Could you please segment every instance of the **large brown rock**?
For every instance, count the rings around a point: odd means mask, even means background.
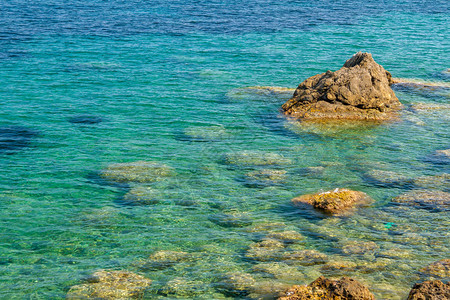
[[[445,284],[439,280],[432,281],[427,281],[420,283],[416,283],[413,287],[408,296],[407,300],[446,300],[450,299],[450,283]]]
[[[327,214],[337,215],[346,213],[355,206],[360,205],[367,204],[373,201],[368,195],[362,192],[358,191],[354,191],[346,189],[341,189],[337,188],[337,189],[316,194],[309,194],[300,196],[293,199],[292,200],[293,203],[298,206],[310,205],[316,209],[321,211]]]
[[[359,52],[346,61],[342,68],[334,72],[330,71],[310,77],[300,84],[295,91],[292,98],[282,106],[285,114],[305,120],[324,120],[329,119],[334,120],[338,119],[347,120],[364,120],[379,121],[392,119],[396,116],[395,112],[402,107],[390,86],[393,82],[391,74],[374,61],[371,54]]]
[[[371,300],[375,299],[373,295],[366,286],[351,278],[347,277],[343,277],[339,280],[331,280],[321,276],[307,286],[302,286],[296,285],[287,290],[282,297],[278,298],[280,300],[348,300]]]

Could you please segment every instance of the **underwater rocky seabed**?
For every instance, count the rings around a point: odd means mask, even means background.
[[[405,106],[400,121],[381,125],[360,124],[356,127],[301,125],[279,114],[279,108],[291,95],[292,91],[245,87],[259,85],[295,88],[303,79],[328,69],[337,70],[348,56],[364,47],[373,53],[375,59],[396,77],[448,83],[445,40],[449,32],[443,17],[397,12],[395,18],[388,14],[358,19],[355,24],[337,26],[320,24],[301,32],[249,33],[238,35],[190,34],[173,36],[164,34],[110,37],[48,36],[18,39],[6,45],[8,55],[1,57],[1,95],[7,105],[1,110],[0,147],[0,220],[0,298],[36,299],[64,298],[72,287],[82,285],[84,279],[100,269],[127,270],[152,280],[151,285],[144,279],[145,298],[232,299],[256,298],[284,286],[309,283],[321,275],[332,277],[349,276],[367,285],[378,299],[405,299],[414,282],[434,278],[448,281],[448,273],[427,274],[426,265],[449,257],[449,207],[424,203],[414,195],[428,195],[423,190],[438,190],[434,197],[450,192],[448,183],[449,163],[445,150],[449,148],[448,124],[449,118],[449,87],[394,86],[395,93]],[[291,199],[300,195],[339,188],[363,191],[376,201],[347,217],[328,217],[292,206]],[[155,171],[141,180],[117,175],[121,163],[134,162]]]
[[[294,284],[307,284],[321,275],[336,277],[350,276],[368,285],[378,299],[404,299],[413,283],[430,278],[448,279],[448,271],[437,276],[418,271],[430,263],[447,257],[450,239],[448,229],[449,156],[444,147],[436,147],[431,143],[439,136],[446,137],[445,126],[449,116],[445,103],[430,102],[415,94],[425,93],[430,97],[443,90],[395,90],[405,105],[400,122],[387,124],[350,127],[311,124],[304,126],[280,116],[277,109],[287,96],[284,92],[253,88],[241,88],[229,91],[222,105],[245,105],[245,123],[234,120],[239,126],[217,124],[188,126],[173,135],[174,145],[190,149],[190,160],[182,162],[169,160],[142,161],[135,153],[129,163],[96,164],[78,174],[79,184],[87,188],[89,207],[78,207],[77,189],[62,172],[57,179],[52,168],[33,178],[27,177],[27,186],[39,186],[42,180],[50,180],[56,194],[65,193],[63,203],[48,203],[52,195],[37,189],[32,193],[30,187],[2,193],[2,205],[11,219],[32,214],[37,208],[44,213],[24,221],[27,233],[12,229],[6,237],[15,250],[13,255],[2,255],[3,273],[9,276],[36,278],[21,286],[9,285],[13,292],[24,291],[24,286],[38,291],[37,295],[61,295],[75,284],[78,290],[81,279],[99,269],[122,269],[138,273],[152,280],[144,296],[151,298],[186,298],[213,299],[270,297],[276,291]],[[295,208],[289,200],[295,196],[330,189],[345,187],[366,192],[376,200],[376,204],[361,208],[351,216],[331,217],[309,210]],[[32,134],[19,127],[17,140],[35,138],[28,149],[15,149],[6,157],[12,161],[45,146],[46,133]],[[50,274],[51,269],[58,269],[58,292],[39,287],[40,282],[54,280],[41,276]],[[435,196],[431,195],[431,207],[420,194],[424,189],[444,192],[444,205],[434,205]],[[101,130],[107,140],[108,125],[89,121],[87,127],[79,127],[79,131]],[[395,196],[419,195],[418,203],[424,202],[423,206],[411,202],[391,201]],[[272,141],[261,140],[254,132],[273,131]],[[57,220],[67,209],[74,212],[66,216],[64,226]],[[92,144],[108,152],[103,143]],[[20,176],[27,176],[27,170],[22,170]],[[3,130],[10,136],[12,128]],[[44,234],[52,238],[36,238]],[[20,182],[19,173],[14,180]],[[429,128],[443,128],[433,131]]]

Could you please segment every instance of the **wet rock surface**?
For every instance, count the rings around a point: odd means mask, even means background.
[[[300,84],[295,91],[293,97],[282,106],[285,114],[305,120],[336,119],[359,120],[388,120],[395,117],[395,112],[400,109],[401,105],[390,86],[393,82],[390,73],[374,61],[371,54],[358,52],[351,58],[347,60],[341,69],[335,72],[328,71],[309,78]]]
[[[145,289],[151,285],[152,281],[140,275],[127,271],[100,270],[91,275],[86,281],[86,283],[74,286],[70,289],[65,299],[119,299],[142,298]]]
[[[348,300],[352,299],[365,300],[373,300],[375,299],[373,295],[366,286],[351,278],[347,277],[343,277],[338,280],[331,280],[321,276],[307,286],[296,285],[287,290],[282,297],[278,298],[278,300]]]
[[[442,281],[437,280],[433,281],[427,281],[420,283],[416,283],[413,287],[408,296],[407,300],[446,300],[450,299],[450,283],[444,284]]]
[[[304,207],[305,205],[309,205],[320,211],[321,211],[327,214],[334,215],[344,214],[354,207],[357,206],[371,203],[373,200],[366,194],[362,192],[345,189],[337,189],[333,190],[315,194],[310,194],[297,197],[291,200],[297,206]]]

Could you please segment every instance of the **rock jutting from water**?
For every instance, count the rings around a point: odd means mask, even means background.
[[[380,121],[395,119],[396,113],[402,106],[390,86],[393,82],[391,74],[374,61],[371,54],[358,52],[349,59],[340,70],[334,72],[330,71],[310,77],[300,84],[295,91],[292,98],[282,105],[282,110],[287,115],[307,121],[332,120],[357,120]]]
[[[420,283],[416,283],[413,287],[408,296],[407,300],[446,300],[450,299],[450,283],[445,284],[439,280],[432,281],[427,281]]]
[[[341,189],[337,188],[337,189],[320,193],[303,195],[292,199],[293,204],[300,207],[305,206],[311,206],[327,214],[338,215],[349,212],[354,207],[371,203],[373,201],[368,195],[364,193],[359,191],[355,191],[347,189]]]
[[[374,296],[367,287],[352,278],[344,277],[338,280],[331,280],[321,276],[307,286],[295,285],[285,292],[283,296],[278,298],[278,300],[353,300],[375,300]]]
[[[71,287],[65,299],[119,299],[142,298],[145,290],[147,288],[151,285],[152,281],[140,275],[127,271],[99,270],[86,279],[86,283]]]

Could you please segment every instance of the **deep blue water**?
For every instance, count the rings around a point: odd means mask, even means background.
[[[307,284],[322,274],[328,276],[351,276],[367,284],[378,299],[404,299],[413,283],[426,278],[418,270],[434,261],[449,257],[449,210],[432,210],[413,207],[399,208],[390,201],[401,194],[424,189],[449,192],[448,182],[432,178],[431,183],[419,185],[418,178],[449,174],[448,159],[434,152],[450,148],[448,125],[449,118],[450,4],[446,1],[193,1],[0,1],[0,251],[0,299],[63,299],[71,286],[80,284],[83,277],[100,269],[130,270],[154,280],[145,298],[170,298],[160,291],[176,278],[194,281],[198,289],[171,295],[175,298],[221,299],[232,298],[217,286],[227,273],[249,273],[258,282]],[[281,116],[279,109],[293,91],[278,94],[247,86],[277,86],[293,88],[308,77],[327,70],[337,70],[356,51],[367,51],[394,76],[436,84],[437,88],[395,87],[396,95],[405,106],[399,123],[351,128],[303,128]],[[262,263],[248,258],[249,247],[270,234],[262,225],[272,222],[272,230],[290,230],[302,234],[306,239],[287,248],[286,252],[307,249],[323,252],[330,261],[348,260],[358,265],[356,269],[331,273],[320,265],[294,266],[296,275],[285,279],[259,271]],[[298,195],[333,189],[341,186],[367,192],[376,202],[347,218],[325,218],[294,207],[289,200]],[[135,206],[126,199],[141,184],[116,184],[99,176],[111,164],[150,160],[171,167],[174,175],[148,184],[156,203]],[[164,269],[142,269],[142,261],[158,250],[185,251],[199,257]],[[279,165],[259,166],[253,162],[230,164],[236,156],[256,152],[255,157],[274,157],[285,161]],[[361,256],[344,254],[342,246],[352,242],[376,242],[378,251]],[[268,169],[286,172],[281,181],[254,180],[252,173]],[[234,226],[223,222],[223,214],[238,216]],[[235,296],[257,298],[258,294]]]

